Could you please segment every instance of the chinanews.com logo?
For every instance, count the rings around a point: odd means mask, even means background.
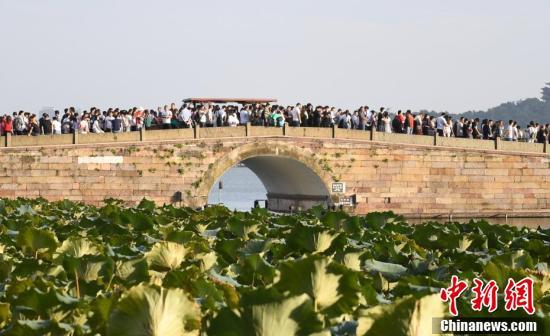
[[[468,289],[468,283],[453,275],[449,287],[441,289],[439,294],[442,301],[448,303],[450,318],[434,318],[433,325],[433,333],[457,334],[514,334],[543,335],[543,325],[542,320],[534,317],[535,311],[533,292],[534,292],[534,280],[528,277],[518,280],[508,279],[507,284],[501,293],[504,299],[504,309],[508,312],[522,310],[531,317],[525,318],[463,318],[459,317],[457,301]],[[474,277],[470,291],[473,298],[469,301],[473,312],[480,312],[485,310],[489,313],[495,312],[498,308],[499,302],[498,298],[500,288],[494,280],[486,282]]]

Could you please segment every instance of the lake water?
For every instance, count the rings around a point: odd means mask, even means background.
[[[209,194],[208,203],[213,204],[221,203],[230,209],[235,209],[241,211],[249,211],[253,206],[255,200],[263,200],[267,199],[266,195],[267,191],[257,176],[249,169],[245,167],[241,167],[237,166],[230,169],[221,177],[217,180]],[[218,188],[220,180],[223,184],[223,187],[220,191]]]
[[[257,176],[249,168],[237,166],[232,168],[225,173],[221,178],[217,180],[209,194],[208,203],[213,204],[221,203],[231,209],[242,211],[249,211],[253,206],[255,200],[265,200],[267,191]],[[491,218],[486,221],[495,224],[507,224],[515,226],[525,226],[533,228],[540,226],[544,228],[550,228],[550,218]],[[415,224],[425,222],[427,219],[410,219],[409,222]],[[223,184],[223,189],[219,190],[217,185],[221,180]],[[467,222],[469,219],[456,219],[456,221],[463,222]],[[447,220],[447,218],[436,219],[441,222]]]

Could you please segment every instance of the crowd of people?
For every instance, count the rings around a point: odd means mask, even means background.
[[[47,112],[40,116],[24,111],[15,112],[11,115],[0,116],[0,135],[10,134],[19,136],[24,135],[35,136],[43,134],[97,133],[138,131],[142,129],[206,127],[218,127],[227,126],[232,127],[249,123],[256,126],[282,127],[285,123],[294,127],[336,127],[349,129],[366,130],[374,129],[380,132],[425,135],[437,135],[445,137],[458,137],[478,139],[492,139],[499,138],[510,141],[543,142],[548,141],[550,125],[532,122],[523,129],[513,120],[506,121],[499,120],[454,118],[449,114],[443,113],[436,115],[425,113],[414,113],[410,111],[391,113],[384,108],[376,110],[363,106],[353,112],[328,106],[314,106],[310,104],[289,106],[264,104],[227,105],[204,103],[185,103],[179,108],[174,103],[155,109],[145,109],[141,107],[134,107],[129,109],[111,108],[104,110],[94,107],[80,112],[72,107],[64,109],[63,113],[55,111],[51,117]]]

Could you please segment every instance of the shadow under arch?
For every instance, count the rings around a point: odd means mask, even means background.
[[[331,178],[318,164],[313,151],[286,144],[253,142],[237,147],[216,160],[213,164],[211,169],[205,172],[201,185],[198,190],[198,195],[205,205],[209,192],[218,178],[222,176],[225,172],[239,163],[242,163],[256,174],[267,190],[268,208],[273,211],[286,212],[292,207],[306,209],[319,204],[326,206],[332,205],[329,190]]]

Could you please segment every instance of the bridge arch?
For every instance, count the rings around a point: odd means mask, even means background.
[[[315,156],[314,151],[282,143],[275,143],[251,142],[233,149],[229,152],[225,152],[212,164],[210,169],[205,172],[198,194],[205,203],[216,180],[237,164],[242,163],[256,174],[267,190],[268,207],[270,210],[283,212],[288,211],[291,207],[306,209],[318,204],[328,206],[332,204],[329,189],[331,178],[325,170],[319,165],[318,160]]]

